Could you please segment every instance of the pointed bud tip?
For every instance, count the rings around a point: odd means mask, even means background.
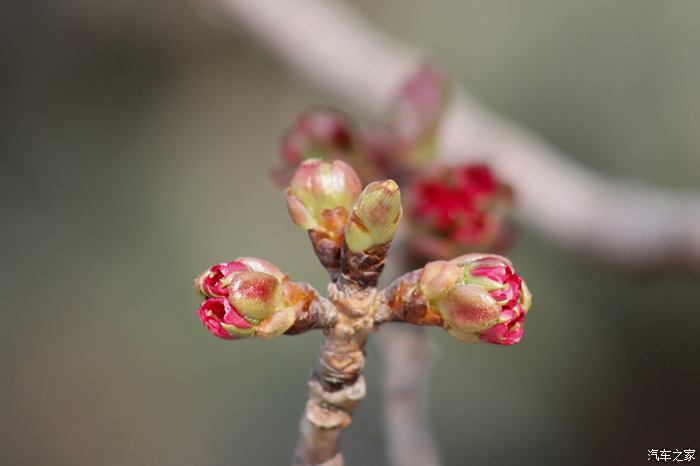
[[[350,250],[359,253],[372,247],[390,242],[398,226],[402,213],[400,190],[396,182],[392,180],[385,180],[371,183],[365,187],[354,206],[350,222],[346,230],[346,242]]]

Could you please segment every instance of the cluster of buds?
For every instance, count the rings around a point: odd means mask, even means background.
[[[525,282],[516,274],[510,261],[503,257],[495,255],[469,254],[447,261],[437,261],[427,264],[420,275],[418,286],[427,304],[428,312],[439,313],[443,320],[443,325],[450,334],[464,341],[482,341],[503,345],[511,345],[519,342],[523,333],[523,320],[531,305],[532,296]]]
[[[486,165],[468,165],[455,167],[441,167],[416,177],[412,186],[409,214],[411,230],[409,236],[412,250],[422,258],[449,258],[466,251],[501,250],[508,244],[511,235],[506,215],[512,206],[512,191],[508,186],[498,180]]]
[[[448,258],[467,252],[492,250],[502,251],[511,238],[507,217],[512,203],[512,193],[508,186],[496,178],[489,168],[482,164],[436,167],[426,173],[426,168],[434,158],[436,150],[436,137],[449,93],[448,81],[442,72],[434,66],[427,64],[419,68],[406,82],[397,94],[385,125],[354,125],[349,117],[342,113],[328,109],[311,110],[301,115],[283,139],[280,150],[282,166],[272,171],[273,179],[282,186],[286,186],[303,161],[311,158],[327,161],[342,160],[354,168],[364,183],[385,178],[395,178],[410,195],[408,242],[416,259]],[[297,182],[292,180],[292,191]]]
[[[290,216],[294,222],[308,232],[314,249],[322,264],[334,275],[341,272],[341,263],[345,267],[342,272],[347,276],[365,283],[367,278],[358,277],[359,269],[352,264],[361,261],[365,270],[369,267],[367,256],[375,256],[373,272],[380,272],[383,261],[401,216],[401,203],[398,185],[391,180],[370,183],[363,189],[359,178],[352,168],[338,159],[330,163],[315,159],[303,161],[294,175],[285,193]],[[341,255],[347,260],[341,261]]]
[[[441,72],[434,66],[427,64],[419,68],[400,90],[392,106],[387,125],[369,125],[356,128],[345,114],[331,109],[320,108],[303,113],[283,138],[280,148],[282,165],[271,173],[274,180],[281,186],[285,186],[298,166],[306,159],[317,158],[325,161],[342,160],[352,165],[365,182],[399,176],[405,172],[418,170],[425,167],[433,159],[435,138],[448,93],[447,81]]]
[[[288,279],[278,268],[266,261],[254,258],[239,258],[234,261],[217,264],[201,274],[195,281],[195,287],[205,300],[198,310],[198,316],[209,331],[219,338],[230,339],[257,337],[268,339],[281,335],[295,323],[295,312],[286,296]]]
[[[428,233],[446,242],[470,245],[500,236],[498,206],[505,190],[486,167],[474,166],[440,171],[421,178],[418,174],[433,153],[434,137],[445,99],[443,76],[428,66],[403,89],[394,113],[394,127],[363,132],[360,140],[355,137],[345,116],[328,111],[305,114],[285,139],[282,148],[284,166],[275,173],[277,180],[288,184],[285,194],[291,220],[307,232],[316,254],[331,276],[327,300],[306,284],[292,282],[275,266],[261,259],[241,258],[213,266],[195,279],[195,287],[205,299],[197,313],[206,328],[217,337],[230,340],[253,337],[268,339],[318,328],[324,329],[320,361],[311,375],[309,397],[301,424],[295,464],[343,464],[337,449],[338,432],[349,425],[353,408],[364,395],[364,356],[367,337],[383,323],[400,321],[417,325],[438,325],[460,340],[512,345],[521,340],[524,318],[531,305],[531,294],[508,260],[498,255],[468,254],[449,260],[437,260],[401,277],[383,291],[375,289],[402,213],[399,185],[390,178],[365,185],[348,163],[354,158],[366,161],[379,173],[395,172],[404,183],[415,183],[410,218],[425,225],[411,228],[419,240],[412,244],[440,246],[426,247],[428,257],[443,257],[454,249],[424,238]]]

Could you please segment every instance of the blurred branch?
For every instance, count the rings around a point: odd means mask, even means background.
[[[695,193],[686,193],[630,184],[600,176],[573,163],[565,156],[531,133],[492,114],[464,92],[458,89],[448,110],[440,136],[439,145],[442,161],[447,163],[486,156],[498,174],[513,185],[516,191],[521,219],[559,245],[594,255],[623,265],[652,266],[668,263],[700,268],[700,197]],[[212,2],[242,24],[302,78],[351,105],[377,116],[383,114],[399,86],[424,58],[417,48],[402,43],[372,27],[344,3],[334,0],[195,0],[201,2]]]
[[[378,339],[382,352],[384,363],[384,378],[383,393],[385,417],[384,421],[388,444],[387,452],[390,465],[401,466],[438,466],[440,462],[436,447],[429,428],[427,392],[427,386],[434,352],[424,328],[402,325],[391,325],[384,328],[379,332]]]

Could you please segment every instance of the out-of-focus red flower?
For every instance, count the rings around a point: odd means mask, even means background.
[[[512,195],[509,187],[497,180],[491,170],[485,165],[464,165],[456,167],[443,167],[417,176],[413,184],[409,219],[412,223],[411,239],[413,246],[422,255],[434,258],[445,258],[456,255],[467,250],[479,250],[502,247],[507,238],[507,229],[504,223],[505,215],[512,203]]]

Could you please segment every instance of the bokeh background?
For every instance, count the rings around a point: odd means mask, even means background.
[[[209,22],[190,3],[159,0],[4,0],[0,6],[0,247],[2,312],[0,316],[0,464],[70,466],[284,465],[292,452],[308,374],[317,357],[318,333],[266,342],[225,343],[208,335],[194,316],[198,301],[190,283],[195,274],[215,262],[245,254],[264,257],[320,288],[326,280],[302,233],[289,222],[281,194],[267,181],[266,170],[275,164],[277,140],[298,112],[313,104],[338,104],[291,77],[242,31]],[[536,295],[523,343],[511,348],[462,344],[437,330],[430,332],[440,355],[432,374],[432,422],[447,465],[578,464],[646,465],[648,449],[700,449],[700,277],[686,272],[620,270],[559,249],[525,228],[512,256]],[[700,3],[693,0],[556,1],[482,0],[363,0],[352,2],[379,27],[422,44],[489,106],[537,131],[585,165],[601,173],[664,186],[700,190]],[[349,465],[385,465],[380,396],[381,357],[376,344],[369,344],[369,391],[342,443]]]

